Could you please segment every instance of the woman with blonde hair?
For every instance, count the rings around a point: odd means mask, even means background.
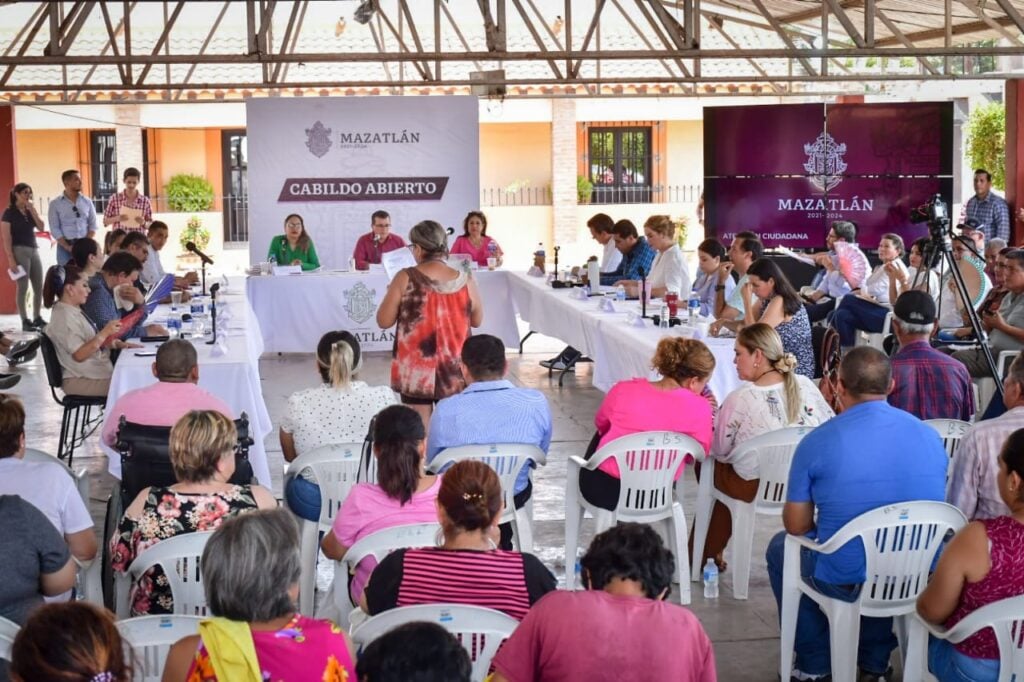
[[[670,291],[686,297],[689,293],[692,283],[681,249],[676,240],[676,225],[668,215],[653,215],[648,218],[644,225],[644,232],[648,242],[657,252],[652,266],[647,285],[652,298],[660,298]]]
[[[652,364],[662,377],[655,381],[637,378],[619,382],[609,391],[595,415],[596,433],[584,457],[589,459],[596,450],[619,437],[646,431],[672,431],[692,436],[707,451],[711,444],[713,405],[704,392],[715,366],[714,356],[703,342],[679,337],[665,337],[659,342]],[[618,463],[610,458],[593,471],[583,469],[580,473],[580,493],[593,505],[613,511],[617,505],[621,486]],[[676,480],[682,474],[683,462],[675,474]]]
[[[317,346],[315,363],[323,384],[296,392],[288,398],[287,411],[280,427],[279,438],[285,460],[291,462],[298,456],[328,444],[360,443],[366,438],[372,418],[381,410],[397,402],[394,392],[386,386],[371,386],[355,378],[361,367],[361,349],[357,338],[348,331],[330,331],[322,336]],[[320,517],[321,499],[319,486],[309,469],[287,478],[285,485],[285,498],[290,509],[304,520],[318,521]]]
[[[170,459],[177,483],[167,487],[148,487],[142,490],[126,510],[110,543],[113,570],[125,573],[134,559],[145,549],[161,540],[191,532],[215,530],[225,518],[257,509],[273,509],[277,503],[271,492],[259,485],[237,485],[229,482],[235,470],[235,451],[238,437],[234,423],[226,416],[211,410],[193,410],[182,417],[170,431]],[[146,573],[133,588],[131,599],[131,616],[174,613],[170,588],[159,566]]]
[[[721,407],[710,454],[715,460],[714,481],[717,488],[731,497],[746,502],[753,501],[759,486],[759,471],[757,458],[750,455],[740,458],[734,456],[737,446],[754,437],[788,426],[816,426],[835,415],[812,380],[797,372],[797,361],[794,355],[784,351],[782,341],[776,330],[766,323],[756,323],[741,329],[735,343],[735,363],[739,377],[746,382],[727,396]],[[725,565],[721,557],[731,535],[731,518],[728,510],[722,503],[715,503],[701,564],[713,557],[722,569]]]

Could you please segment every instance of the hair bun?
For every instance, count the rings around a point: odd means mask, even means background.
[[[798,362],[794,354],[790,353],[785,353],[778,360],[773,363],[773,368],[785,374],[791,373],[795,371],[798,365]]]

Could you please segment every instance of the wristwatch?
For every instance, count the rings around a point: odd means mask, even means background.
[[[720,284],[715,286],[715,290],[716,292],[720,291],[724,291],[727,287],[723,284]]]

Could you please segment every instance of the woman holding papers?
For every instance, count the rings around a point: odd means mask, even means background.
[[[907,278],[908,272],[901,259],[904,253],[904,242],[898,234],[888,233],[881,237],[878,249],[878,256],[882,262],[868,277],[861,288],[844,297],[836,311],[832,323],[839,333],[841,345],[845,348],[854,347],[858,330],[876,333],[881,332],[886,318],[891,309],[890,295],[891,291],[890,281],[894,276],[898,281]]]
[[[33,203],[33,189],[25,183],[17,183],[11,191],[9,205],[0,220],[0,235],[3,241],[3,246],[8,258],[8,268],[12,277],[17,277],[17,307],[22,320],[23,331],[34,331],[42,329],[46,323],[40,316],[43,270],[37,247],[35,232],[44,228],[44,224]],[[26,302],[27,289],[31,282],[33,293],[33,318],[29,319]]]
[[[300,265],[303,271],[309,271],[319,269],[320,263],[315,248],[311,239],[305,229],[302,217],[297,214],[291,214],[286,217],[284,225],[285,231],[283,235],[275,236],[272,240],[268,253],[268,259],[273,260],[282,265]]]

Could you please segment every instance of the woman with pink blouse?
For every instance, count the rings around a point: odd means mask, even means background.
[[[450,250],[451,255],[463,254],[468,255],[481,267],[488,267],[488,258],[497,258],[496,263],[499,267],[502,263],[503,252],[496,241],[486,235],[487,223],[486,215],[479,211],[470,211],[464,220],[464,234],[456,239]]]
[[[692,436],[707,452],[712,438],[713,401],[704,392],[715,366],[715,359],[708,347],[700,341],[678,337],[666,337],[659,342],[652,364],[662,377],[656,381],[639,378],[619,382],[609,391],[595,416],[596,434],[585,457],[589,459],[597,449],[620,437],[646,431],[671,431]],[[584,470],[580,471],[580,492],[587,501],[596,506],[610,510],[616,509],[621,485],[618,464],[614,459],[608,459],[594,471]],[[676,480],[682,473],[684,462],[675,473]]]

